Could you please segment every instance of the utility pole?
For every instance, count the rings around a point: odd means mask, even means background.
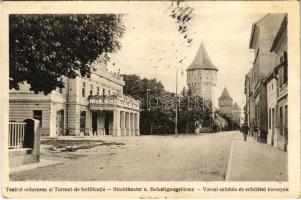
[[[175,95],[176,99],[175,114],[175,137],[179,136],[178,135],[178,131],[177,127],[178,121],[178,98],[177,100],[178,94],[177,95],[178,91],[177,93],[178,85],[178,66],[177,64],[176,73],[176,93]]]
[[[211,129],[213,132],[214,121],[215,117],[214,108],[214,89],[212,86],[212,99],[211,104],[212,114],[212,118]]]
[[[147,111],[150,111],[149,104],[149,93],[151,89],[148,88],[147,91],[147,103],[146,101],[147,105]],[[153,130],[152,125],[152,119],[151,117],[150,124],[150,133],[152,136],[152,128]]]
[[[69,135],[70,134],[69,125],[69,114],[70,98],[70,91],[73,89],[70,89],[70,80],[68,77],[67,81],[67,85],[68,84],[66,88],[67,88],[66,101],[66,130],[65,135]]]
[[[204,94],[205,90],[206,89],[202,88],[202,102],[203,100],[202,109],[204,113],[204,111],[205,97]]]

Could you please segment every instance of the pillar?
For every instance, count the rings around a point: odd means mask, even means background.
[[[113,113],[113,130],[112,135],[115,136],[119,136],[121,135],[120,130],[120,111],[118,110],[114,110]]]
[[[102,111],[98,111],[97,123],[98,135],[105,135],[104,126],[104,112]]]
[[[125,113],[126,112],[122,111],[120,113],[120,131],[122,136],[126,136],[125,121]]]
[[[69,133],[72,134],[79,135],[80,133],[80,112],[81,110],[79,105],[71,104],[70,106],[69,104],[68,113],[69,129]]]
[[[81,111],[86,111],[86,119],[84,134],[86,135],[90,135],[91,137],[92,130],[91,132],[92,128],[92,112],[89,110],[83,110]]]
[[[58,136],[56,132],[56,118],[57,112],[55,108],[53,107],[55,106],[51,106],[50,112],[49,115],[50,119],[49,130],[49,136],[52,137],[56,137]]]
[[[140,135],[140,113],[139,112],[135,114],[136,122],[135,126],[136,124],[135,129],[136,127],[135,131],[135,135],[137,136]]]
[[[131,135],[134,136],[135,136],[135,120],[134,113],[131,113]]]
[[[131,129],[130,122],[130,113],[128,112],[126,112],[126,136],[130,136],[131,135],[130,132],[130,127]]]

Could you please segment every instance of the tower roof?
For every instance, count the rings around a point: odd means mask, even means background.
[[[233,110],[241,110],[241,109],[237,103],[235,101],[233,108]]]
[[[207,52],[202,42],[193,61],[190,66],[189,66],[187,70],[201,69],[214,70],[218,71],[218,70],[215,65],[214,65],[209,57]]]
[[[221,99],[231,99],[232,100],[231,96],[230,96],[228,91],[226,87],[225,87],[220,97],[218,98]]]

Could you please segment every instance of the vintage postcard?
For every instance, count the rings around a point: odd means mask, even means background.
[[[1,3],[1,108],[2,192],[3,198],[26,198],[30,197],[49,198],[192,198],[239,197],[300,198],[300,17],[299,2],[295,1],[99,1],[20,2],[6,1]]]

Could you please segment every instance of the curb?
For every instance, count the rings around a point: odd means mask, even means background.
[[[232,164],[233,150],[233,140],[232,138],[231,145],[230,153],[229,157],[227,169],[225,179],[225,181],[231,181]]]

